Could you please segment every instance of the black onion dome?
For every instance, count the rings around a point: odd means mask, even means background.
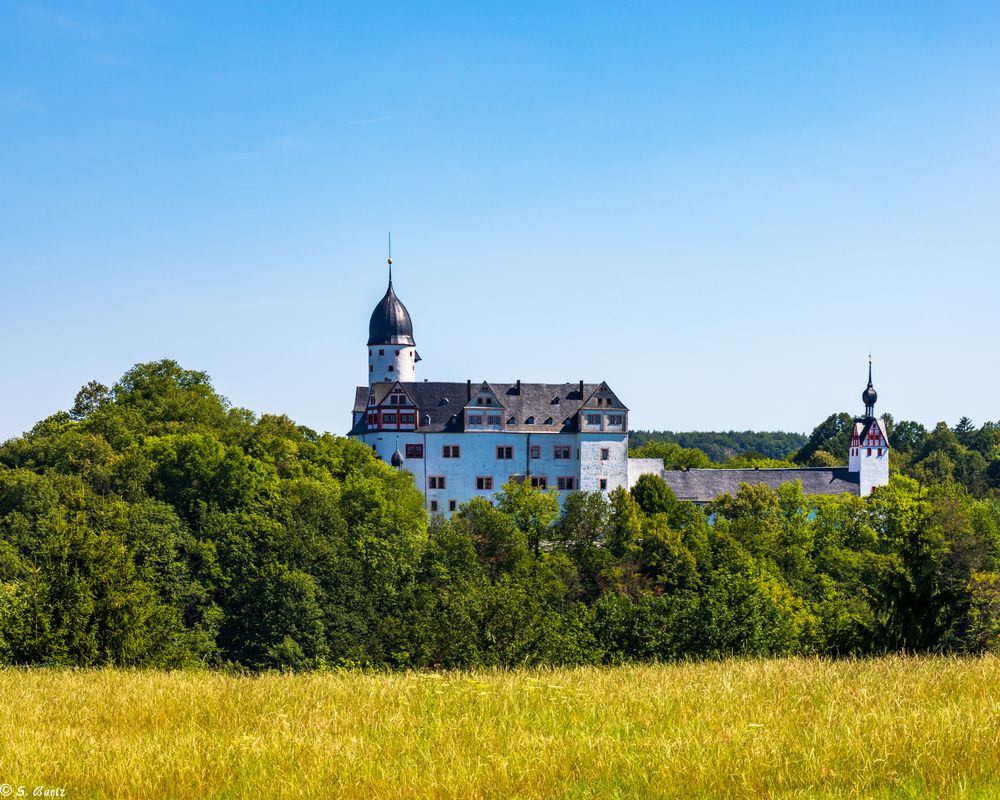
[[[872,385],[870,383],[861,396],[865,407],[870,407],[875,405],[878,396]]]
[[[390,279],[387,291],[372,313],[370,320],[368,345],[414,345],[411,317],[407,310],[395,293]]]
[[[403,464],[404,460],[402,455],[397,448],[393,453],[391,457],[391,465],[396,468],[400,468]]]

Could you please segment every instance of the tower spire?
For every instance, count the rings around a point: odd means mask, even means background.
[[[862,395],[862,399],[865,407],[865,414],[866,418],[874,418],[874,407],[877,400],[877,393],[873,387],[872,374],[872,361],[871,354],[869,354],[869,376],[867,386]]]
[[[389,281],[390,287],[392,283],[392,268],[391,245],[391,230],[388,233],[388,257],[387,261],[388,265]]]

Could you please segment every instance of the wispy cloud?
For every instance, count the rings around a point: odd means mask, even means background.
[[[0,112],[14,113],[19,112],[29,112],[40,113],[46,110],[32,90],[25,88],[0,89]]]
[[[98,65],[118,67],[126,66],[130,63],[128,59],[117,54],[105,51],[94,51],[86,53],[86,58],[93,63]]]
[[[394,119],[394,115],[387,115],[376,117],[356,120],[335,124],[331,127],[338,128],[342,128],[379,123]]]
[[[25,3],[20,6],[21,12],[39,25],[62,32],[90,38],[100,36],[102,32],[99,28],[84,22],[77,18],[60,11],[56,11],[36,3]]]

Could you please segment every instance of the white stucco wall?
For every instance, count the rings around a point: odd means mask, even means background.
[[[617,487],[628,488],[627,447],[627,434],[603,433],[605,434],[581,433],[579,437],[580,443],[580,490],[585,491],[602,491],[600,484],[601,479],[606,479],[606,487],[603,491],[607,493]],[[601,460],[601,449],[608,449],[608,460]]]
[[[628,488],[632,488],[640,477],[645,474],[653,474],[662,477],[664,467],[663,460],[659,458],[629,458],[627,466]]]
[[[866,455],[867,449],[860,450],[859,462],[860,466],[859,471],[860,488],[859,493],[861,497],[868,497],[874,487],[887,485],[889,481],[889,449],[884,447],[880,456],[876,448],[871,456]]]
[[[627,434],[564,434],[492,432],[468,432],[456,434],[384,431],[363,434],[359,439],[375,449],[376,454],[388,464],[397,445],[405,460],[403,468],[413,474],[417,486],[425,495],[426,507],[430,510],[432,500],[437,500],[437,512],[448,513],[452,499],[457,506],[476,496],[491,498],[512,476],[545,476],[549,490],[557,490],[558,477],[573,477],[577,490],[599,491],[600,478],[607,478],[607,492],[618,486],[627,487]],[[423,444],[423,458],[405,458],[407,444]],[[477,490],[476,477],[493,477],[493,490]],[[556,459],[553,452],[556,445],[570,446],[570,459]],[[497,446],[513,447],[513,460],[497,459]],[[432,476],[444,476],[445,489],[430,489],[428,479]],[[444,445],[459,445],[459,458],[444,458]],[[528,459],[530,446],[540,447],[540,458]],[[605,462],[600,460],[601,448],[607,449],[609,457]],[[569,492],[559,491],[561,501]]]
[[[416,361],[416,350],[415,346],[397,345],[374,345],[368,347],[369,357],[369,385],[376,382],[387,381],[393,381],[412,382],[416,381],[415,365]]]
[[[850,472],[858,472],[860,468],[860,448],[854,447],[849,447],[848,460],[848,468]]]

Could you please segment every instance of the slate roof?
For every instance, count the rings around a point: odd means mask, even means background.
[[[582,394],[579,382],[551,384],[538,383],[500,383],[487,382],[487,385],[502,405],[499,410],[503,417],[506,432],[577,433],[577,413],[604,384],[584,383]],[[463,415],[467,402],[467,382],[399,382],[417,407],[418,431],[431,433],[464,431]],[[369,387],[360,386],[356,388],[355,414],[364,414],[367,408]],[[381,401],[395,384],[390,381],[374,384],[377,402]],[[356,435],[368,432],[366,420],[363,416],[349,433]],[[617,401],[601,408],[624,412],[628,409]],[[483,388],[483,382],[472,382],[472,397]],[[495,406],[475,406],[485,413],[498,408]]]
[[[736,494],[739,490],[739,484],[766,485],[772,488],[797,480],[801,482],[803,491],[807,495],[822,495],[847,493],[855,495],[860,494],[859,473],[850,473],[846,467],[831,468],[737,469],[712,469],[664,470],[661,476],[679,499],[700,502],[708,502],[724,494]]]
[[[386,293],[374,309],[370,318],[368,346],[379,345],[414,345],[412,322],[408,311],[396,295],[390,278]]]

